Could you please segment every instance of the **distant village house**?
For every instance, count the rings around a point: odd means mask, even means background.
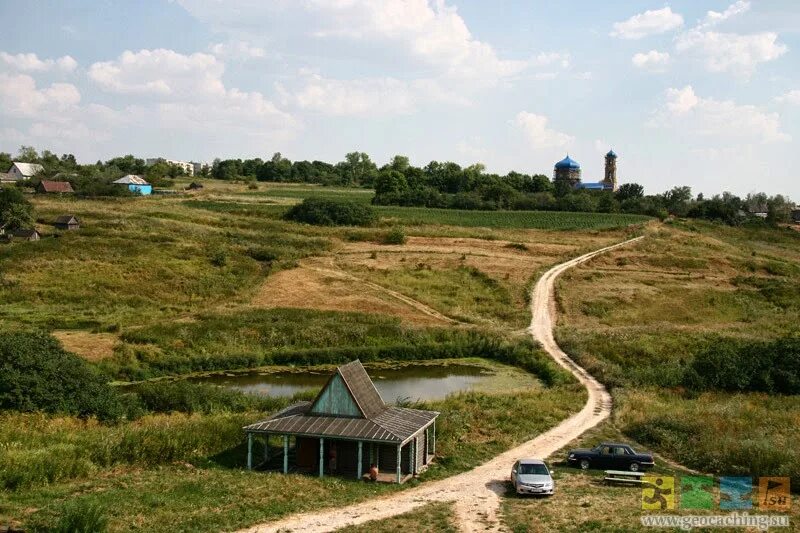
[[[800,223],[800,209],[793,209],[791,213],[791,220],[796,223]]]
[[[40,240],[41,236],[36,229],[18,229],[7,232],[6,235],[13,239],[27,241],[36,241]]]
[[[132,192],[142,195],[152,195],[152,185],[145,181],[141,176],[129,174],[113,182],[115,184],[125,186]]]
[[[80,228],[80,223],[78,219],[73,215],[62,215],[57,217],[53,225],[58,229],[63,230],[76,230]]]
[[[17,162],[13,162],[12,167],[8,170],[7,175],[10,176],[9,181],[13,181],[26,180],[32,178],[36,175],[44,170],[43,166],[38,164]]]
[[[204,187],[201,183],[197,182],[193,182],[186,188],[189,190],[200,190],[204,188]]]
[[[74,191],[70,183],[68,182],[60,181],[42,180],[36,188],[37,192],[41,194],[52,193],[73,193]]]
[[[341,475],[360,479],[375,466],[376,481],[402,483],[425,469],[435,456],[435,421],[439,412],[389,406],[385,404],[360,361],[356,360],[337,368],[327,383],[313,401],[297,403],[263,420],[244,427],[248,444],[247,467],[252,470],[254,436],[263,439],[264,465],[276,464],[285,474],[289,471],[311,473],[322,477],[326,474]],[[282,454],[273,458],[278,460],[270,463],[270,437],[277,437],[282,440]],[[294,463],[290,464],[290,443],[293,450]]]

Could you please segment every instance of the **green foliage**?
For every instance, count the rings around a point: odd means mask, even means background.
[[[175,382],[146,382],[131,388],[138,398],[140,406],[147,411],[161,413],[181,412],[185,413],[242,412],[259,410],[264,411],[273,410],[284,405],[284,400],[274,398],[266,396],[248,395],[241,392],[212,385],[192,383],[188,381],[179,381]]]
[[[389,245],[401,245],[407,243],[407,238],[404,231],[401,227],[395,227],[383,236],[381,243]]]
[[[61,517],[57,525],[52,529],[52,533],[104,533],[108,528],[108,519],[103,508],[94,503],[81,499],[65,504],[61,512]]]
[[[53,413],[65,413],[83,416],[95,416],[102,420],[113,420],[123,416],[125,409],[116,392],[107,385],[105,379],[79,357],[63,350],[56,340],[45,334],[11,333],[0,333],[0,408],[27,411],[40,410]]]
[[[335,200],[319,198],[306,198],[302,203],[292,207],[285,215],[285,219],[300,222],[316,225],[331,226],[370,226],[377,220],[375,213],[370,207],[346,200]]]
[[[12,230],[31,227],[33,223],[33,206],[18,188],[4,187],[0,189],[0,229],[5,229]]]
[[[800,337],[792,335],[772,341],[743,341],[736,339],[712,339],[704,349],[696,354],[684,378],[685,386],[695,390],[704,390],[715,389],[735,392],[754,391],[776,394],[800,394]]]

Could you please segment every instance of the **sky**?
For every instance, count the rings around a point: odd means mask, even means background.
[[[618,154],[618,181],[640,183],[652,194],[683,184],[707,195],[727,191],[742,195],[759,190],[800,200],[800,8],[798,0],[569,1],[509,0],[83,0],[0,0],[0,20],[4,21],[0,50],[0,151],[15,153],[22,144],[74,155],[84,163],[131,153],[138,156],[200,161],[222,158],[269,158],[276,151],[289,158],[339,162],[348,151],[366,151],[380,166],[397,153],[409,156],[413,164],[424,165],[433,160],[484,164],[489,172],[505,173],[511,170],[552,175],[554,163],[568,154],[581,163],[584,181],[602,180],[604,154],[611,148]]]

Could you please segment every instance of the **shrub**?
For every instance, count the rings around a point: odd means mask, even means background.
[[[734,339],[715,339],[696,355],[691,365],[685,372],[684,384],[694,390],[716,389],[737,392],[751,391],[784,394],[800,394],[800,337],[788,336],[771,342],[751,342]]]
[[[78,500],[69,503],[63,508],[63,512],[59,521],[55,528],[52,529],[53,533],[102,533],[108,530],[108,520],[103,509],[96,504],[83,500]]]
[[[0,333],[0,409],[13,409],[21,411],[40,411],[68,413],[83,416],[96,416],[102,420],[116,419],[124,415],[124,405],[119,396],[106,382],[104,378],[79,357],[62,349],[58,342],[49,335],[25,333]]]
[[[300,204],[294,206],[285,214],[285,219],[300,222],[316,225],[333,226],[368,226],[374,223],[377,218],[374,211],[371,207],[347,200],[336,200],[321,198],[307,198]]]
[[[402,228],[396,227],[383,236],[381,243],[389,245],[401,245],[407,243],[407,238]]]

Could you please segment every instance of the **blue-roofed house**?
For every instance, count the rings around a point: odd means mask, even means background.
[[[568,156],[554,164],[554,182],[564,181],[568,182],[573,189],[590,190],[596,190],[601,191],[605,190],[614,191],[617,189],[616,166],[617,155],[612,149],[605,156],[605,175],[603,180],[598,182],[591,182],[583,183],[581,180],[581,168],[579,163]]]
[[[152,186],[148,183],[140,176],[128,174],[112,183],[126,186],[132,192],[142,195],[148,195],[152,194]]]

